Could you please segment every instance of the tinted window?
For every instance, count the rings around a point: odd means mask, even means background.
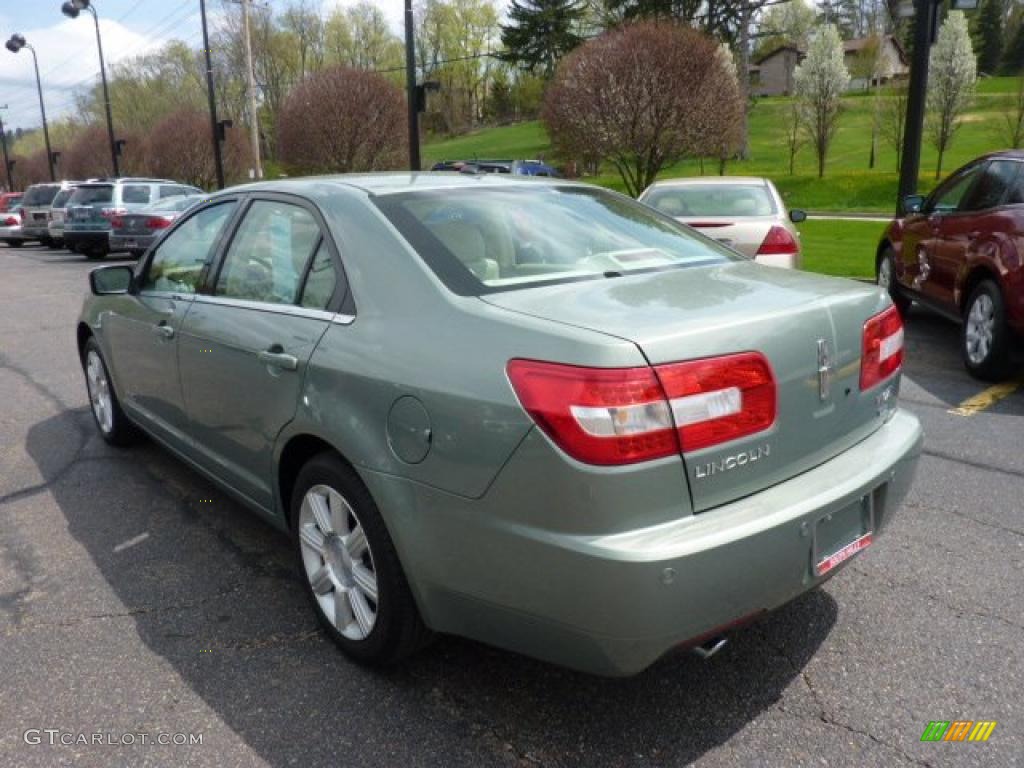
[[[53,199],[60,190],[59,185],[38,185],[30,187],[25,192],[22,205],[28,207],[49,206]]]
[[[248,210],[224,259],[216,285],[216,294],[234,298],[273,303],[295,303],[305,268],[320,237],[319,227],[311,214],[299,206],[273,201],[256,201]]]
[[[638,202],[604,190],[570,186],[538,186],[522,184],[511,188],[453,189],[384,195],[373,198],[376,204],[439,277],[456,293],[471,295],[537,283],[720,262],[740,258]]]
[[[159,188],[159,196],[161,199],[181,195],[185,193],[182,187],[178,185],[161,185]]]
[[[932,204],[929,206],[929,210],[941,213],[956,211],[977,177],[980,168],[975,166],[964,173],[949,180],[935,193]]]
[[[178,196],[159,200],[146,206],[139,211],[141,212],[180,212],[184,211],[200,202],[203,198],[196,195],[190,196]]]
[[[56,208],[64,208],[74,191],[73,187],[72,188],[62,189],[54,198],[51,204],[51,207]]]
[[[673,217],[712,216],[744,217],[753,216],[767,216],[775,213],[775,206],[769,191],[763,185],[727,185],[704,185],[667,186],[653,189],[642,201]]]
[[[183,224],[168,234],[161,242],[148,268],[142,290],[195,293],[201,280],[203,268],[208,264],[219,235],[236,207],[236,203],[229,201],[205,209],[188,218]]]
[[[1005,196],[1017,174],[1020,164],[1012,161],[1004,160],[995,160],[990,163],[980,177],[977,184],[973,187],[968,196],[963,200],[959,210],[966,211],[978,211],[996,207],[1002,204]]]
[[[1024,204],[1024,165],[1022,165],[1019,171],[1015,181],[1010,190],[1006,199],[1005,204],[1012,205]]]
[[[326,309],[334,293],[337,282],[337,276],[333,258],[325,242],[321,241],[309,271],[303,291],[301,302],[301,306],[318,309]]]
[[[69,200],[68,206],[81,205],[87,205],[101,203],[108,203],[112,201],[113,193],[113,185],[90,185],[88,186],[81,186],[76,189]]]
[[[124,185],[122,189],[122,202],[126,204],[133,204],[148,203],[150,199],[151,188],[147,185]]]

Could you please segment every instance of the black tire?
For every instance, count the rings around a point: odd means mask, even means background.
[[[993,280],[985,279],[978,283],[971,293],[964,307],[961,335],[961,349],[966,369],[972,376],[985,381],[1000,381],[1008,372],[1011,341],[1011,331],[1006,322],[1005,303],[998,285]],[[971,314],[975,312],[979,313],[976,319]]]
[[[109,444],[123,447],[136,442],[140,435],[138,428],[128,420],[121,407],[112,383],[104,357],[95,338],[90,337],[83,348],[82,361],[90,403],[90,410],[102,438]],[[94,402],[94,384],[90,377],[89,364],[94,353],[107,383],[106,391],[109,395],[110,420],[108,424],[103,421]]]
[[[95,261],[104,259],[106,255],[105,251],[93,249],[88,249],[83,251],[83,253],[87,259]]]
[[[7,246],[14,248],[19,248],[23,246],[23,241],[19,240],[7,240],[5,242]]]
[[[46,238],[41,240],[41,244],[47,248],[52,250],[58,248],[57,242],[50,238]]]
[[[294,553],[307,595],[324,630],[345,653],[358,662],[375,665],[394,664],[413,654],[429,641],[431,634],[422,621],[388,530],[368,490],[353,470],[332,453],[323,453],[314,457],[303,466],[296,480],[290,506]],[[321,564],[326,564],[327,559],[302,542],[300,535],[303,516],[302,508],[306,494],[317,486],[325,486],[337,492],[349,506],[350,512],[332,510],[332,526],[340,530],[324,538],[320,524],[315,525],[314,534],[319,534],[327,549],[331,538],[338,545],[341,526],[337,524],[340,513],[352,531],[358,524],[364,532],[368,548],[359,563],[369,565],[376,579],[377,600],[370,600],[363,591],[363,600],[376,610],[372,629],[359,640],[344,635],[324,610],[312,585],[312,575],[304,557],[308,557],[315,571],[318,557]],[[322,599],[328,602],[338,598],[333,576]]]
[[[900,292],[895,273],[895,253],[891,246],[887,246],[883,251],[876,265],[876,280],[879,286],[885,288],[901,315],[905,315],[912,302]],[[888,279],[884,276],[888,274]]]

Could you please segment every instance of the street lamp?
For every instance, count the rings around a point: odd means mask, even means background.
[[[83,10],[88,10],[93,16],[95,25],[100,64],[109,142],[114,178],[120,176],[117,146],[114,134],[109,94],[99,25],[98,20],[98,15],[90,0],[69,0],[63,3],[61,10],[64,15],[72,19],[76,19]]]
[[[37,57],[34,47],[28,43],[23,35],[15,32],[4,45],[9,51],[16,54],[25,48],[29,49],[32,53],[37,84],[37,88],[42,119],[45,145],[48,161],[49,172],[51,181],[55,181],[55,174],[44,103]]]

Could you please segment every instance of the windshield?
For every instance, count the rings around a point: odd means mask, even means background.
[[[749,217],[773,215],[776,211],[773,199],[767,188],[762,185],[687,184],[687,185],[655,187],[643,198],[644,202],[673,217]]]
[[[68,200],[74,192],[74,188],[65,188],[60,191],[53,199],[51,206],[53,208],[64,208]]]
[[[374,202],[446,285],[458,294],[472,295],[541,283],[587,278],[726,261],[738,257],[712,241],[689,231],[645,206],[620,195],[594,188],[525,185],[521,187],[443,190],[404,193],[377,197]]]
[[[97,203],[107,203],[112,201],[113,191],[113,185],[91,185],[78,187],[73,194],[68,205],[87,205]]]
[[[57,185],[40,185],[31,187],[25,192],[22,204],[25,207],[49,206],[54,197],[61,188]]]

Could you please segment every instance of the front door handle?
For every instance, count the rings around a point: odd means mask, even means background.
[[[292,371],[297,370],[298,364],[298,358],[294,356],[278,351],[274,347],[269,350],[260,351],[257,356],[258,360],[267,365],[285,370]]]
[[[153,326],[153,332],[162,338],[169,339],[173,338],[175,334],[174,327],[162,323],[157,325]]]

